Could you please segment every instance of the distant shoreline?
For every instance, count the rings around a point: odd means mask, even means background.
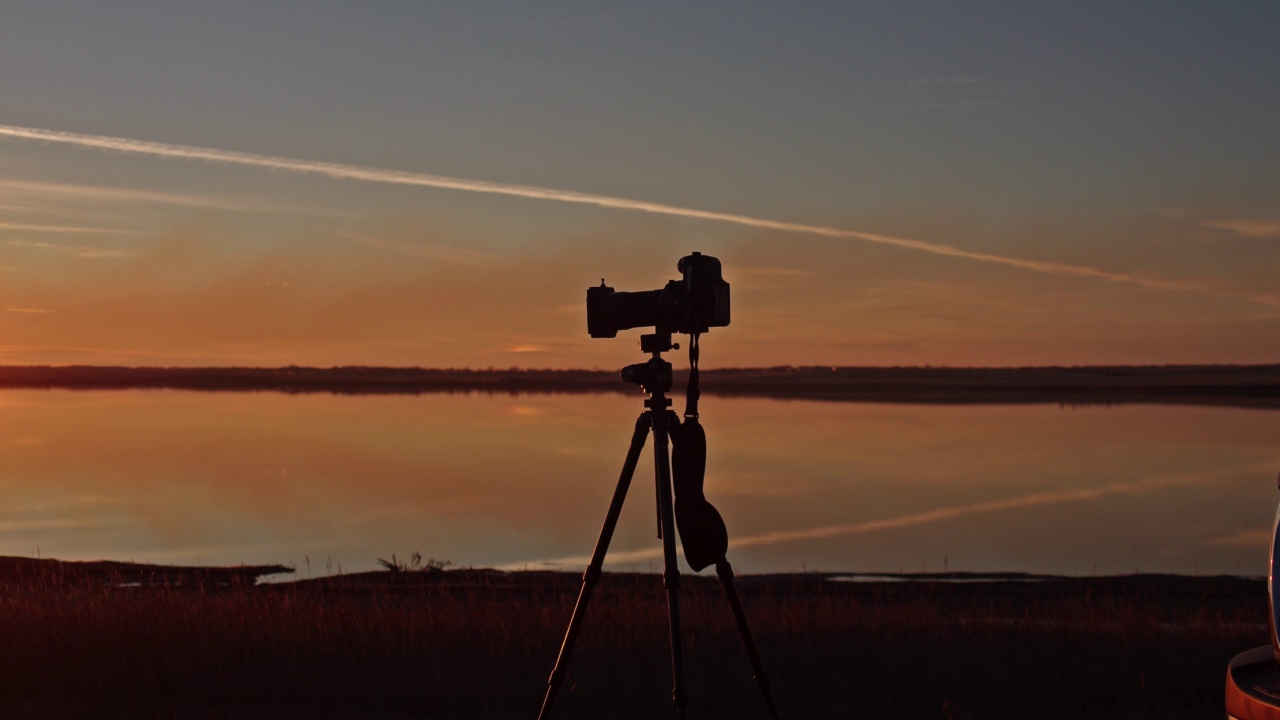
[[[0,591],[17,586],[48,587],[83,585],[134,587],[258,587],[270,590],[304,589],[369,590],[412,587],[469,588],[481,583],[487,586],[576,590],[581,582],[581,572],[545,569],[507,570],[488,568],[417,568],[394,564],[375,570],[302,578],[295,567],[282,565],[172,565],[106,560],[66,560],[0,555]],[[993,594],[1008,598],[1097,594],[1115,596],[1138,594],[1153,597],[1180,598],[1202,604],[1212,601],[1265,598],[1266,575],[1188,575],[1165,573],[1142,573],[1107,575],[1064,575],[1010,571],[1000,572],[804,571],[738,575],[738,582],[754,591],[767,590],[777,593],[811,593],[820,588],[829,593],[896,597],[918,593],[911,586],[934,587],[935,600],[944,595],[968,597]],[[608,569],[601,576],[625,586],[660,583],[660,573]],[[713,574],[683,574],[688,583],[716,584]],[[261,579],[273,576],[291,576],[264,583]]]
[[[1200,365],[985,368],[915,367],[785,367],[703,370],[702,392],[718,396],[808,400],[946,404],[1107,404],[1140,403],[1183,404],[1280,409],[1280,365]],[[174,389],[208,391],[268,391],[292,393],[378,394],[470,393],[507,394],[576,393],[637,393],[641,390],[620,380],[617,371],[567,370],[386,368],[382,367],[179,368],[86,366],[0,366],[0,389]],[[675,394],[682,392],[686,373],[677,370]]]

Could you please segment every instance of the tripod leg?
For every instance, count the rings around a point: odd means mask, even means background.
[[[667,596],[673,679],[673,702],[678,720],[684,720],[687,699],[684,681],[683,657],[680,630],[679,591],[679,571],[676,552],[676,533],[668,440],[668,422],[667,413],[655,408],[650,412],[654,436],[655,469],[657,474],[657,487],[659,499],[659,515],[664,557],[664,570],[663,581]]]
[[[772,695],[769,682],[751,634],[749,626],[733,581],[734,579],[732,568],[726,559],[722,558],[716,563],[717,575],[725,590],[753,669],[755,682],[760,689],[768,711],[772,720],[780,720]]]
[[[564,672],[594,588],[597,581],[636,467],[650,428],[649,414],[647,410],[637,419],[626,458],[596,546],[589,564],[584,574],[579,594],[564,639],[548,682],[548,687],[539,715],[539,720],[546,720],[564,676]]]

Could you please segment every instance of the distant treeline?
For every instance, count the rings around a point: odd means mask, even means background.
[[[844,401],[949,403],[1059,403],[1066,404],[1169,403],[1280,408],[1280,364],[1266,365],[1201,365],[986,368],[882,367],[804,367],[736,368],[702,371],[702,391],[715,395]],[[617,372],[589,370],[386,368],[382,367],[182,368],[77,366],[0,366],[0,388],[116,389],[162,388],[217,391],[326,392],[348,394],[393,393],[639,393],[639,388],[621,381]],[[686,373],[677,371],[676,392],[682,390]]]

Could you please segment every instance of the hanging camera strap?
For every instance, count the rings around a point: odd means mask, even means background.
[[[698,419],[698,402],[700,394],[699,381],[699,369],[698,365],[700,352],[699,345],[700,333],[692,333],[690,337],[689,352],[690,370],[686,390],[686,407],[684,415],[686,419]]]
[[[719,513],[703,494],[703,481],[707,451],[705,434],[698,420],[699,378],[699,333],[691,333],[689,347],[690,369],[686,390],[685,419],[678,432],[680,439],[673,452],[673,482],[676,498],[675,513],[686,561],[696,573],[714,564],[718,578],[725,590],[754,672],[753,679],[763,694],[770,719],[778,720],[779,716],[770,688],[770,681],[761,661],[734,583],[733,570],[726,557],[728,546],[727,528]]]

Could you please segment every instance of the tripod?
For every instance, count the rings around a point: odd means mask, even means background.
[[[679,580],[675,543],[677,517],[687,560],[696,572],[713,563],[725,591],[770,717],[779,720],[770,687],[733,582],[733,572],[725,556],[728,534],[719,515],[702,495],[702,474],[705,464],[705,439],[696,417],[697,379],[697,335],[692,339],[689,414],[684,425],[670,408],[672,401],[665,396],[672,386],[672,365],[661,357],[661,353],[679,347],[671,343],[671,334],[659,328],[657,333],[641,336],[641,351],[653,354],[649,361],[622,369],[622,380],[640,385],[648,394],[644,410],[637,419],[624,464],[593,554],[582,580],[580,591],[551,675],[538,720],[548,718],[597,581],[643,447],[650,431],[654,436],[655,475],[658,511],[658,537],[662,540],[664,561],[663,583],[667,598],[673,684],[672,698],[677,718],[684,720],[687,701],[680,629]],[[668,442],[675,443],[675,498],[673,503],[673,459],[669,453]],[[693,443],[687,439],[695,434],[685,430],[697,430]]]

